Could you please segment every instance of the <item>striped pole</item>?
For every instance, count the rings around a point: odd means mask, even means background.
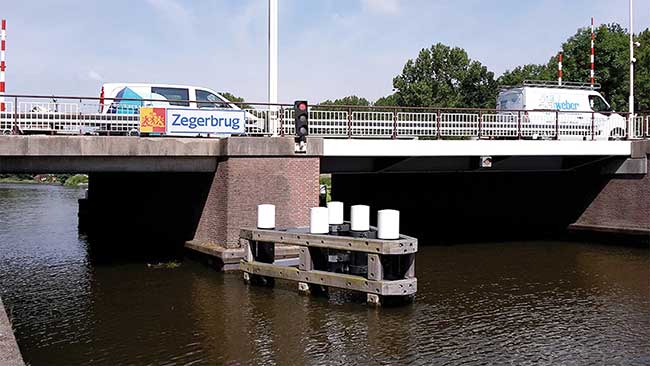
[[[590,72],[590,82],[592,90],[594,88],[595,80],[595,52],[594,43],[595,39],[594,24],[594,19],[595,18],[591,17],[591,48],[590,61],[591,65]]]
[[[561,86],[562,84],[563,71],[562,70],[562,61],[563,57],[562,50],[558,53],[558,86]]]
[[[6,66],[5,62],[6,36],[6,20],[2,18],[1,22],[0,35],[0,112],[4,112],[5,110],[4,96],[5,92],[5,72]]]

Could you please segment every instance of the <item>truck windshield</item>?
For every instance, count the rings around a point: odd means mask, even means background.
[[[600,96],[596,95],[590,95],[589,98],[590,108],[591,106],[592,111],[597,112],[607,112],[611,111],[611,109],[607,104]]]

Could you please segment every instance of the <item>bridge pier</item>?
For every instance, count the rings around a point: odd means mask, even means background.
[[[239,261],[244,255],[244,249],[240,243],[239,235],[241,227],[256,227],[256,209],[258,204],[267,203],[276,205],[276,227],[296,227],[309,225],[309,208],[318,206],[319,190],[319,157],[295,157],[232,157],[219,161],[200,218],[194,238],[185,245],[189,248],[219,258],[224,270],[237,268]]]
[[[630,234],[642,236],[648,240],[650,236],[650,174],[641,175],[631,174],[613,175],[585,209],[577,220],[569,227],[573,230],[599,232],[617,234]],[[650,159],[635,158],[646,165],[646,171],[650,173]]]

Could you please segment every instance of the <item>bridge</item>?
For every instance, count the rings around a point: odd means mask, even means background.
[[[145,242],[187,242],[187,246],[218,257],[226,270],[244,254],[238,239],[239,227],[254,225],[255,207],[262,202],[276,204],[278,227],[306,226],[309,221],[308,208],[319,205],[319,174],[332,174],[332,198],[350,204],[369,204],[373,209],[392,208],[401,210],[403,231],[431,242],[457,237],[522,236],[535,237],[566,232],[567,228],[628,234],[650,239],[650,182],[648,157],[650,153],[646,116],[627,117],[630,127],[619,135],[604,139],[595,121],[586,125],[563,123],[559,111],[551,113],[557,123],[530,123],[536,115],[490,113],[484,110],[469,111],[355,110],[350,107],[321,107],[310,110],[310,134],[304,151],[297,151],[293,135],[292,109],[282,104],[248,112],[246,137],[210,138],[138,137],[138,115],[104,115],[97,113],[63,113],[59,104],[56,111],[38,109],[33,106],[10,109],[0,116],[10,132],[24,135],[0,136],[0,173],[45,173],[70,172],[89,173],[90,181],[87,199],[81,200],[80,216],[91,235],[103,237],[114,245],[126,236]],[[112,136],[128,134],[134,128],[137,136]],[[501,125],[490,124],[491,118],[499,119]]]
[[[88,197],[79,208],[85,226],[96,235],[117,242],[126,236],[146,242],[180,241],[195,249],[221,258],[226,270],[244,255],[238,239],[239,227],[254,225],[255,207],[261,203],[273,203],[277,207],[279,227],[303,226],[309,223],[308,208],[319,205],[319,174],[332,173],[332,197],[348,204],[369,204],[374,210],[391,207],[401,210],[404,231],[431,241],[452,237],[460,232],[485,237],[492,235],[538,235],[563,232],[569,226],[575,229],[623,232],[641,237],[650,237],[650,181],[648,157],[650,141],[424,140],[331,139],[308,137],[306,152],[296,152],[292,137],[160,138],[105,136],[0,136],[0,173],[84,172],[90,175]],[[492,162],[489,166],[483,164],[487,158]]]

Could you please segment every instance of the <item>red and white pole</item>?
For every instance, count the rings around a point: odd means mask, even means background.
[[[0,35],[0,112],[4,112],[5,110],[4,96],[6,88],[5,87],[5,80],[6,58],[5,54],[6,46],[6,20],[2,18],[1,22]]]
[[[562,84],[563,71],[562,70],[562,63],[563,55],[561,50],[558,54],[558,85],[561,86]]]
[[[591,43],[590,64],[591,62],[590,69],[590,82],[592,90],[594,88],[595,80],[595,49],[594,44],[595,40],[594,23],[594,19],[592,16],[591,21]]]

